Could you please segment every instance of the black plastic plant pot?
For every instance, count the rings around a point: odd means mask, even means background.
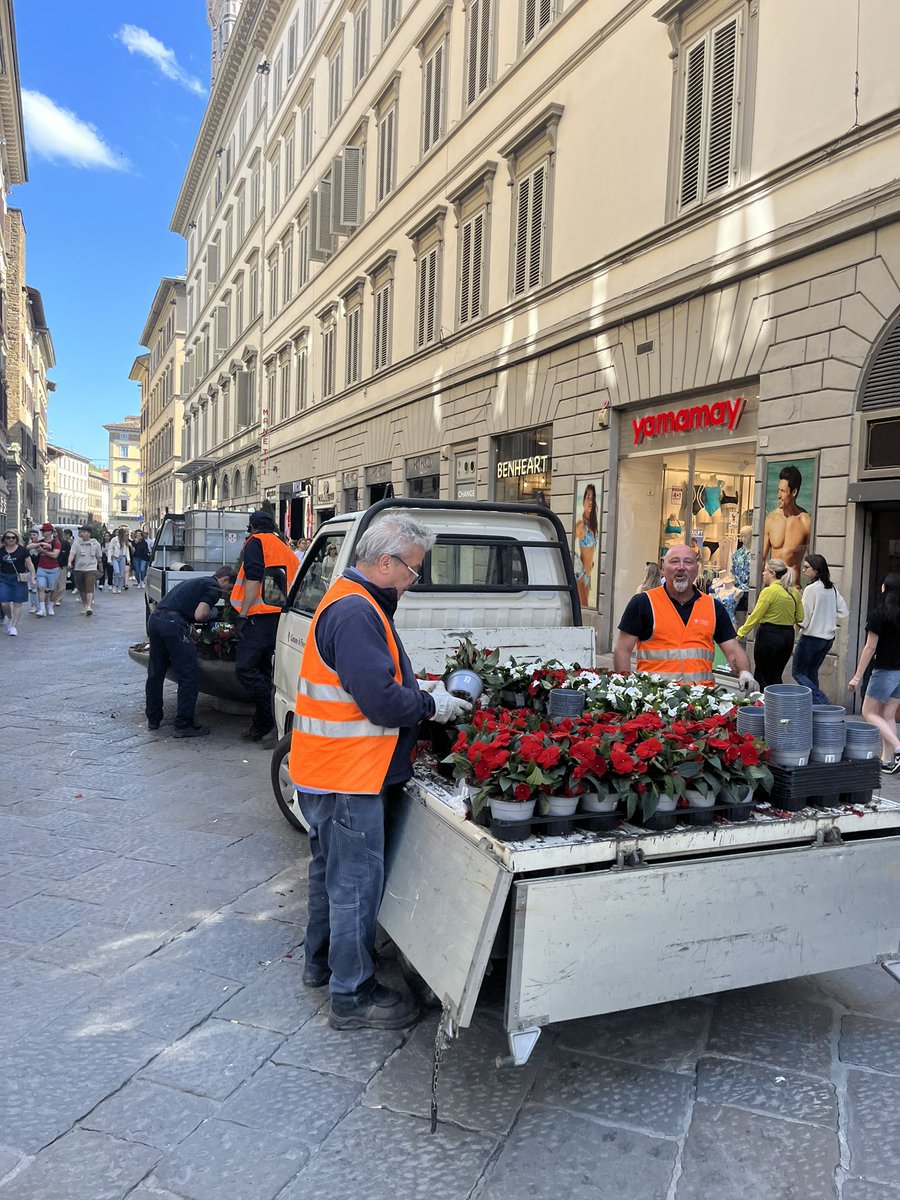
[[[584,814],[576,814],[576,825],[585,831],[599,833],[611,832],[617,828],[619,816],[615,811],[610,813]]]
[[[714,807],[704,808],[694,808],[682,809],[681,813],[687,824],[691,826],[708,826],[713,824],[716,813]]]
[[[655,831],[662,831],[674,829],[676,827],[679,815],[678,810],[668,812],[663,812],[657,811],[651,817],[644,819],[643,824],[645,828]]]
[[[501,841],[514,842],[525,840],[531,835],[532,829],[531,820],[519,821],[512,821],[500,820],[492,817],[490,827],[492,835]]]
[[[857,791],[842,794],[839,799],[840,805],[861,806],[871,803],[873,796],[873,790]]]
[[[730,806],[726,811],[724,815],[732,822],[739,823],[749,821],[752,813],[753,804],[748,802],[743,804]]]
[[[541,831],[549,836],[565,836],[569,834],[573,831],[575,824],[575,816],[563,818],[554,818],[548,819],[544,827]]]

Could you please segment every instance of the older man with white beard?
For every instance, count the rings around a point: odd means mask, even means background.
[[[632,597],[623,613],[613,651],[615,671],[622,674],[630,673],[632,652],[636,652],[638,672],[668,675],[683,683],[712,685],[715,644],[720,646],[743,691],[757,690],[747,656],[738,642],[736,632],[724,605],[694,587],[700,566],[697,552],[687,545],[676,545],[667,551],[662,564],[662,585]]]

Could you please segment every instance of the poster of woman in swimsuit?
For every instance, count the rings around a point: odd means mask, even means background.
[[[574,566],[579,598],[583,606],[596,608],[598,603],[598,593],[600,558],[599,545],[601,516],[602,484],[594,481],[577,481],[575,493],[575,519],[573,552]]]

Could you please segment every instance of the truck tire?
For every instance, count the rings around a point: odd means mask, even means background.
[[[288,771],[288,761],[291,743],[291,733],[287,732],[278,743],[273,752],[271,763],[271,779],[276,801],[283,816],[294,828],[302,832],[308,832],[308,827],[302,815]]]

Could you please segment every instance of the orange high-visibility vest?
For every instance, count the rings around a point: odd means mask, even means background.
[[[285,568],[288,590],[299,567],[296,554],[273,533],[258,533],[251,535],[260,541],[262,547],[265,568],[280,567]],[[245,577],[244,568],[242,563],[230,596],[230,603],[235,610],[239,611],[245,595]],[[261,583],[259,596],[252,604],[246,615],[251,616],[267,613],[281,613],[282,607],[265,603],[262,598],[263,588]]]
[[[653,614],[653,631],[651,639],[637,643],[637,672],[677,676],[685,683],[713,684],[714,635],[716,620],[714,599],[706,594],[698,595],[685,626],[675,604],[667,594],[664,585],[647,591]]]
[[[376,725],[368,720],[350,694],[342,686],[337,673],[324,662],[318,650],[315,634],[318,621],[328,606],[348,596],[361,596],[372,605],[382,620],[394,667],[394,681],[400,685],[402,677],[399,649],[388,619],[369,592],[354,580],[340,577],[329,589],[318,606],[308,633],[301,664],[289,761],[289,775],[297,788],[356,794],[376,794],[381,791],[399,738],[399,729]]]

